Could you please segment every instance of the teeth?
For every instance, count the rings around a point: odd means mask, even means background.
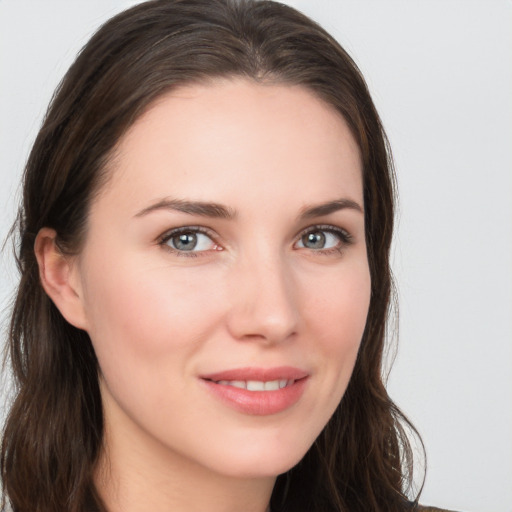
[[[242,389],[246,389],[249,391],[272,391],[284,388],[294,383],[294,380],[280,379],[281,380],[267,381],[266,382],[260,381],[229,381],[225,380],[217,381],[217,384],[230,386]]]
[[[279,388],[279,381],[277,380],[273,381],[269,381],[264,383],[264,389],[267,391],[278,390]]]
[[[261,381],[247,381],[247,390],[250,391],[264,391],[265,389],[265,383]]]

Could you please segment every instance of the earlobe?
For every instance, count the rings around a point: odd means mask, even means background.
[[[55,230],[48,228],[42,228],[35,239],[34,249],[38,264],[41,283],[45,291],[66,320],[77,328],[86,329],[86,321],[81,290],[76,267],[76,257],[64,254],[57,245]]]

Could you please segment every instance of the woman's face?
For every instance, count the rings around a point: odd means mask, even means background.
[[[282,85],[261,85],[241,80],[227,80],[179,88],[156,102],[123,136],[110,167],[111,177],[91,206],[86,243],[73,268],[85,324],[99,361],[108,440],[134,454],[182,461],[220,474],[252,477],[274,476],[289,469],[299,461],[322,430],[342,398],[352,372],[366,320],[370,296],[370,281],[365,241],[361,163],[357,145],[342,117],[304,88]]]

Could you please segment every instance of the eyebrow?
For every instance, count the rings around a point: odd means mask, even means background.
[[[232,209],[217,203],[209,202],[193,201],[165,198],[145,208],[136,214],[135,217],[141,217],[158,210],[173,210],[193,215],[215,218],[228,219],[234,219],[236,216],[236,212]]]
[[[349,209],[364,213],[362,207],[356,202],[350,199],[343,198],[312,206],[303,208],[299,216],[300,219],[308,219],[328,215],[337,211],[345,209]]]
[[[177,199],[165,198],[145,208],[136,214],[135,217],[141,217],[153,212],[161,210],[172,210],[194,215],[232,220],[236,217],[236,211],[228,207],[221,204],[212,202],[192,201]],[[299,219],[308,219],[318,217],[325,216],[340,210],[349,209],[363,213],[363,208],[356,202],[350,199],[343,198],[316,205],[304,207],[299,214]]]

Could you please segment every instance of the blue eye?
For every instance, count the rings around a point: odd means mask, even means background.
[[[202,232],[197,228],[179,228],[181,229],[174,230],[164,236],[161,243],[166,245],[173,250],[179,252],[199,252],[217,249],[217,244],[206,234]]]
[[[338,249],[347,244],[350,243],[351,238],[349,234],[343,230],[332,227],[327,228],[321,227],[317,227],[304,232],[298,241],[296,246],[299,248],[304,248],[314,250],[319,250]]]

